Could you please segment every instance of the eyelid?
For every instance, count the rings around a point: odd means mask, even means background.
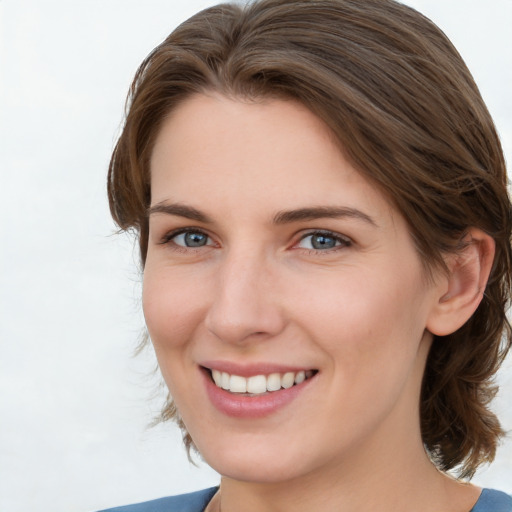
[[[323,229],[313,229],[301,234],[300,238],[293,246],[299,249],[303,249],[317,253],[324,252],[331,252],[341,248],[348,247],[354,244],[353,240],[349,237],[345,235],[338,233],[334,231]],[[335,240],[336,242],[340,242],[339,245],[335,245],[335,247],[326,249],[309,249],[298,247],[299,244],[305,239],[315,235],[325,236]]]
[[[160,238],[159,244],[164,245],[173,243],[173,239],[182,234],[191,233],[199,233],[205,235],[211,242],[213,239],[208,233],[208,232],[201,228],[192,226],[186,226],[188,227],[177,228],[166,233]],[[179,245],[174,243],[175,246],[189,250],[201,249],[201,247],[188,247]],[[212,246],[214,244],[207,243],[204,247]]]
[[[352,239],[346,235],[341,234],[337,232],[325,229],[312,229],[299,235],[299,239],[294,243],[293,248],[302,249],[316,253],[325,252],[323,253],[332,252],[341,248],[349,247],[354,243]],[[177,248],[181,248],[187,250],[197,250],[215,245],[215,243],[208,243],[203,246],[195,247],[189,247],[180,245],[174,242],[173,239],[180,235],[188,233],[199,233],[205,235],[208,239],[209,242],[213,242],[213,237],[205,230],[203,228],[191,226],[177,228],[167,232],[163,235],[158,243],[162,245],[172,244]],[[301,247],[298,247],[303,240],[314,235],[325,236],[334,239],[337,245],[331,248],[323,249],[309,249]]]

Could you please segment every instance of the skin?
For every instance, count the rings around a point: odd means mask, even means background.
[[[475,247],[464,260],[447,261],[455,276],[436,274],[434,280],[428,280],[404,220],[383,195],[357,172],[346,159],[321,120],[294,101],[275,100],[249,102],[212,95],[197,95],[179,105],[164,123],[154,146],[151,163],[152,212],[143,291],[144,314],[161,370],[187,429],[205,460],[222,475],[221,493],[210,503],[210,510],[235,511],[244,502],[244,512],[298,510],[353,511],[371,510],[416,511],[468,511],[478,498],[479,489],[456,482],[436,470],[423,449],[419,425],[419,400],[421,381],[432,335],[458,328],[478,304],[484,278],[479,275],[480,261],[487,261],[491,244],[475,230]],[[233,418],[214,408],[206,393],[201,363],[213,360],[228,361],[238,365],[269,363],[316,369],[317,375],[292,402],[263,418]],[[351,214],[274,222],[280,212],[315,207],[343,208]],[[328,231],[335,245],[326,249],[314,249],[312,231]],[[181,229],[205,234],[206,245],[187,248]],[[170,204],[192,207],[208,219],[191,219]]]

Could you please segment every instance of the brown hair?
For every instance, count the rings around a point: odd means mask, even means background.
[[[505,164],[497,132],[471,75],[454,46],[432,22],[414,10],[392,0],[261,0],[244,7],[224,4],[204,10],[181,25],[147,57],[138,70],[129,93],[125,126],[112,155],[108,178],[108,191],[112,216],[122,229],[133,229],[138,233],[142,264],[146,257],[148,233],[147,209],[150,204],[150,155],[162,122],[174,107],[192,94],[210,91],[247,99],[275,96],[293,98],[306,106],[329,126],[353,164],[391,199],[407,221],[426,269],[443,266],[443,254],[458,249],[468,227],[478,227],[493,237],[497,246],[494,264],[482,302],[471,319],[454,334],[434,340],[425,371],[420,407],[422,439],[434,462],[444,471],[458,467],[460,476],[471,476],[479,464],[493,460],[499,437],[504,433],[488,406],[496,391],[491,381],[511,345],[511,330],[505,315],[511,284],[511,210],[507,194]],[[178,418],[171,400],[162,411],[163,419]],[[185,441],[188,447],[192,441],[185,431]]]

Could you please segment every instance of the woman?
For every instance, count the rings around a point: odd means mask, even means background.
[[[109,196],[112,214],[119,227],[138,232],[144,276],[143,307],[149,334],[172,398],[162,412],[163,419],[176,419],[183,430],[185,443],[222,475],[221,488],[135,505],[122,510],[254,511],[275,510],[485,512],[512,511],[512,499],[501,492],[478,488],[446,474],[453,468],[461,478],[472,476],[478,466],[493,459],[502,428],[488,406],[495,392],[490,382],[510,347],[510,327],[505,316],[511,279],[510,210],[502,150],[491,119],[466,66],[444,34],[418,12],[391,0],[261,0],[244,7],[226,4],[200,12],[175,30],[141,65],[131,89],[125,126],[112,157],[109,173]]]

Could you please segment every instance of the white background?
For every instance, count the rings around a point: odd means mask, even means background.
[[[161,401],[151,351],[132,358],[143,323],[140,307],[140,279],[130,238],[114,235],[115,228],[109,216],[105,190],[106,165],[121,123],[125,93],[138,64],[180,21],[214,2],[194,0],[0,0],[0,481],[0,511],[7,512],[34,510],[45,512],[80,512],[187,491],[215,484],[219,478],[211,469],[190,467],[174,426],[146,429]],[[408,2],[432,18],[451,37],[472,70],[498,126],[509,162],[512,156],[512,0],[412,0]],[[493,467],[478,474],[475,482],[512,492],[512,439],[506,440]],[[510,359],[500,375],[502,392],[496,403],[505,427],[512,431],[512,364]]]

